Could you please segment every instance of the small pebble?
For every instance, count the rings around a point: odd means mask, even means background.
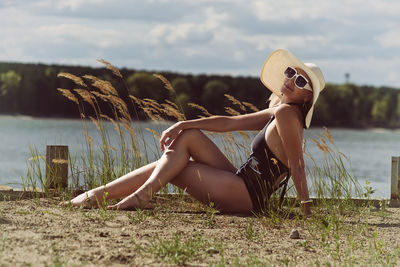
[[[126,230],[124,230],[120,232],[122,233],[120,234],[122,237],[126,237],[130,236],[129,232],[128,234]]]
[[[110,235],[106,232],[100,232],[99,235],[101,237],[107,237]]]
[[[209,254],[218,254],[219,252],[219,250],[215,248],[212,248],[212,247],[206,250],[208,251],[205,251]]]
[[[129,232],[124,226],[121,230],[121,236],[130,236]]]
[[[300,239],[300,235],[298,231],[299,230],[293,229],[290,234],[290,238],[293,239]]]

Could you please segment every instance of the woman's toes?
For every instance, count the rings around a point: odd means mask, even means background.
[[[81,194],[69,201],[64,201],[59,203],[59,206],[66,206],[71,205],[74,207],[78,207],[91,208],[98,207],[98,204],[97,199],[94,195],[90,196],[89,196],[87,192]]]
[[[111,210],[115,210],[119,208],[118,207],[117,205],[111,205],[107,206],[107,209]]]
[[[62,207],[63,206],[67,206],[71,204],[71,201],[63,201],[59,203],[58,206]]]

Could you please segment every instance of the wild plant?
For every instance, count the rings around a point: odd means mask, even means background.
[[[257,232],[254,227],[254,221],[252,219],[248,219],[247,222],[247,224],[244,230],[243,229],[243,234],[249,241],[253,241],[257,236]]]
[[[219,210],[215,209],[215,206],[213,202],[210,202],[209,205],[203,205],[204,207],[205,212],[206,216],[206,222],[208,226],[212,227],[216,225],[215,215],[219,212],[217,211]]]
[[[138,209],[136,209],[136,211],[132,213],[128,213],[127,215],[131,222],[135,224],[137,223],[141,223],[145,221],[149,218],[150,212],[146,210]]]
[[[197,258],[201,258],[201,251],[205,249],[209,244],[208,240],[205,240],[202,236],[198,235],[189,237],[185,240],[181,233],[175,233],[171,239],[163,239],[159,237],[150,240],[150,244],[146,245],[145,247],[141,247],[141,249],[156,256],[169,263],[172,263],[180,265],[186,265],[191,261]]]
[[[107,197],[109,194],[106,190],[105,185],[104,188],[104,192],[102,200],[97,200],[98,212],[100,216],[103,220],[111,220],[115,219],[116,215],[115,211],[111,210],[110,210],[106,207],[108,206]]]
[[[268,260],[264,260],[260,259],[255,255],[252,253],[250,253],[244,260],[243,257],[239,257],[237,256],[233,258],[231,263],[227,265],[224,261],[223,263],[221,258],[220,264],[216,265],[219,266],[233,266],[238,267],[251,266],[255,266],[264,267],[273,266]]]
[[[334,142],[330,131],[324,127],[324,131],[310,140],[318,147],[322,154],[322,158],[318,160],[315,155],[311,155],[308,151],[306,144],[305,147],[305,157],[309,159],[309,163],[306,167],[307,178],[311,181],[310,190],[310,194],[319,200],[316,206],[333,208],[341,210],[354,206],[354,204],[351,204],[351,199],[356,198],[361,198],[363,193],[360,185],[357,179],[352,173],[350,159],[338,149]]]

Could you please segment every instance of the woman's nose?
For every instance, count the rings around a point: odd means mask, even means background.
[[[294,88],[295,84],[294,86],[294,81],[293,80],[295,79],[291,79],[285,78],[285,83],[284,81],[285,86],[289,87]]]

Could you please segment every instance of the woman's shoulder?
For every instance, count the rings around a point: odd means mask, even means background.
[[[302,117],[300,108],[295,104],[287,103],[283,103],[281,104],[275,108],[274,113],[275,118],[279,121],[283,121],[288,122],[295,120],[297,121],[301,121],[301,117]]]
[[[297,104],[289,103],[283,103],[274,108],[274,115],[276,116],[288,114],[292,114],[292,113],[300,111]]]

